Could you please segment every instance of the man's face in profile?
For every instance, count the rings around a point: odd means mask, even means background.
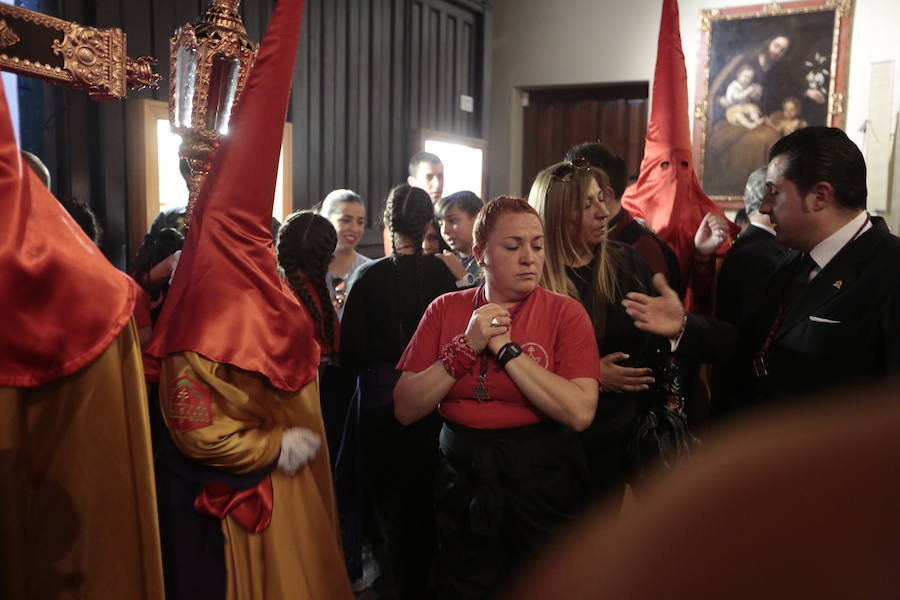
[[[444,181],[444,168],[442,163],[434,163],[423,161],[418,164],[415,176],[409,176],[408,181],[409,185],[423,189],[428,193],[433,204],[437,202],[442,196],[443,185]]]

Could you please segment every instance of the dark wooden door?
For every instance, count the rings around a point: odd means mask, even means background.
[[[599,140],[625,160],[630,178],[637,178],[643,153],[648,116],[648,83],[642,82],[596,86],[582,86],[528,90],[528,105],[524,108],[523,141],[523,192],[526,196],[537,173],[549,165],[561,161],[566,151],[576,144]]]

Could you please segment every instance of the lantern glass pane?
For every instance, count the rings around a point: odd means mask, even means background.
[[[182,46],[176,52],[176,83],[174,92],[175,110],[175,119],[174,126],[189,128],[192,124],[192,117],[197,65],[197,54],[195,49]]]
[[[240,67],[239,59],[218,53],[213,58],[211,66],[210,81],[206,119],[206,130],[218,132],[223,135],[227,134],[229,120],[237,89]]]

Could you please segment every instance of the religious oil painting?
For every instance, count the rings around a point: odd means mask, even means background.
[[[806,0],[802,1],[700,11],[701,37],[695,101],[693,149],[704,192],[727,207],[739,207],[746,181],[752,171],[766,164],[769,150],[779,138],[807,125],[825,125],[841,127],[843,123],[852,0]]]

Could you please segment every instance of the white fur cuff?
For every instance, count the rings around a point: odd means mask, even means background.
[[[281,450],[277,465],[278,469],[289,475],[293,474],[317,455],[321,446],[320,436],[311,430],[301,427],[287,429],[283,434]]]

